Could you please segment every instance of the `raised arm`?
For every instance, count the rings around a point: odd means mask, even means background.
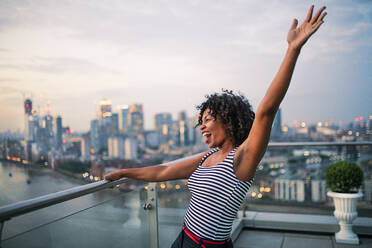
[[[314,6],[311,6],[305,19],[301,26],[297,27],[298,21],[294,19],[287,37],[288,44],[288,48],[283,61],[278,71],[268,89],[257,110],[255,119],[248,137],[238,149],[234,161],[234,168],[236,176],[241,180],[248,180],[253,178],[258,164],[261,160],[266,150],[268,142],[270,137],[271,127],[277,111],[282,100],[287,92],[297,59],[300,53],[302,47],[314,32],[316,32],[321,25],[326,14],[323,7],[317,11],[313,17],[313,10]]]
[[[145,181],[150,182],[159,182],[171,180],[182,179],[188,179],[193,172],[197,167],[202,158],[206,153],[201,153],[196,155],[181,159],[170,162],[165,164],[140,168],[122,169],[108,174],[104,176],[104,179],[109,180],[117,180],[123,177],[131,178]]]

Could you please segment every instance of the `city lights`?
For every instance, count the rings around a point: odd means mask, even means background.
[[[77,161],[85,163],[92,163],[90,170],[78,175],[86,180],[91,182],[101,180],[106,172],[98,165],[99,161],[110,161],[102,164],[117,164],[111,168],[118,169],[117,162],[122,160],[124,164],[130,161],[130,167],[140,166],[143,159],[148,160],[151,164],[151,159],[156,158],[156,163],[166,163],[175,158],[191,155],[198,151],[203,151],[207,149],[198,130],[194,128],[197,118],[188,118],[185,111],[180,111],[176,120],[169,112],[158,112],[154,117],[155,130],[144,130],[143,104],[138,103],[119,107],[118,112],[114,112],[110,101],[104,100],[101,105],[97,106],[96,114],[97,118],[91,121],[89,133],[75,133],[73,128],[62,124],[62,116],[41,115],[35,111],[31,111],[31,103],[23,105],[28,109],[25,113],[25,127],[28,127],[23,140],[14,149],[8,148],[3,158],[14,163],[27,164],[32,164],[36,161],[44,167],[49,167],[53,168],[63,161]],[[261,178],[258,187],[253,188],[249,195],[253,200],[266,199],[281,199],[303,201],[305,191],[312,190],[313,178],[324,171],[328,162],[345,159],[346,155],[335,152],[331,149],[294,148],[287,151],[281,150],[267,153],[257,167]],[[272,129],[272,142],[279,142],[294,141],[298,136],[301,141],[326,140],[331,139],[344,141],[367,140],[371,133],[372,115],[367,118],[358,115],[346,126],[341,126],[341,121],[334,123],[332,119],[328,121],[318,121],[314,123],[296,120],[292,126],[277,122]],[[157,184],[162,191],[178,191],[187,187],[187,180],[173,184],[169,182]],[[145,186],[145,191],[150,188]]]

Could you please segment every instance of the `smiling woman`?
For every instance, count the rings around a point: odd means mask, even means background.
[[[122,177],[126,177],[144,180],[149,182],[182,179],[188,179],[188,185],[191,192],[191,200],[184,219],[184,224],[181,232],[171,248],[192,247],[233,247],[232,241],[229,236],[232,228],[232,223],[241,203],[252,183],[256,169],[266,150],[270,135],[272,123],[281,102],[287,92],[296,62],[302,47],[314,32],[320,27],[326,14],[325,7],[319,9],[313,17],[313,6],[311,6],[303,23],[298,27],[298,20],[294,19],[287,36],[288,48],[282,63],[259,106],[255,116],[248,101],[241,95],[236,95],[226,90],[219,94],[214,94],[207,96],[207,100],[198,107],[200,111],[199,122],[200,129],[208,145],[211,150],[180,161],[176,161],[167,167],[161,165],[135,169],[123,169],[104,176],[108,180],[116,180]]]
[[[222,94],[215,93],[211,95],[207,96],[207,100],[201,104],[196,108],[200,110],[198,124],[202,130],[202,128],[204,119],[207,118],[206,121],[210,119],[216,120],[217,117],[226,130],[227,134],[231,137],[234,144],[239,145],[246,139],[253,124],[254,119],[255,115],[249,102],[243,95],[236,95],[231,91],[227,90],[223,90]],[[204,112],[205,116],[202,116]]]

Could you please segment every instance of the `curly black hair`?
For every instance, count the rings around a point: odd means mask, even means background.
[[[248,100],[240,93],[236,94],[231,90],[222,89],[222,93],[215,93],[210,95],[206,95],[207,100],[201,104],[196,107],[199,111],[198,123],[196,126],[202,125],[202,117],[205,110],[208,109],[211,111],[211,115],[222,123],[226,130],[226,132],[232,139],[234,145],[238,146],[243,143],[246,138],[247,138],[253,124],[255,118],[255,114],[252,109],[252,107]]]

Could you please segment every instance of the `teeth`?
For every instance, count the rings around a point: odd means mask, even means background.
[[[206,132],[202,134],[204,135],[202,136],[206,137],[210,135],[210,133],[208,132]]]

